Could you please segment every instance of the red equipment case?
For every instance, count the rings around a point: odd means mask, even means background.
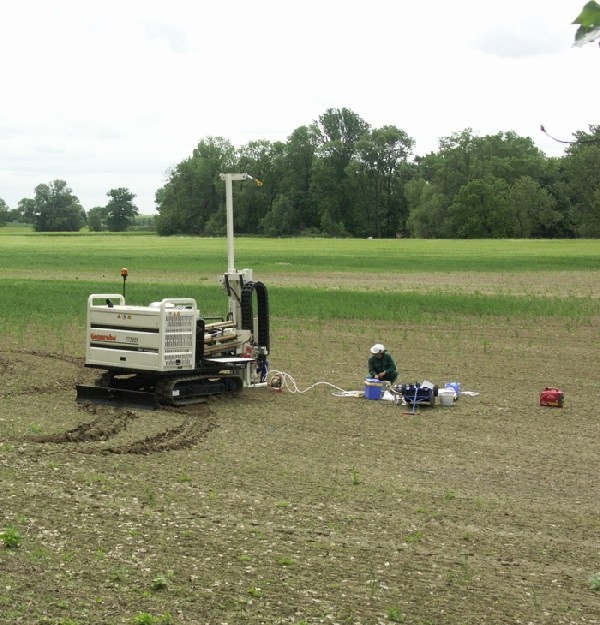
[[[540,406],[544,406],[563,407],[564,401],[564,396],[563,392],[556,388],[552,387],[546,387],[544,391],[540,395]]]

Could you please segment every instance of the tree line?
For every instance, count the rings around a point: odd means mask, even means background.
[[[128,230],[136,221],[139,210],[133,203],[135,194],[123,187],[107,191],[109,199],[105,207],[95,207],[87,212],[64,180],[57,179],[47,184],[36,185],[34,198],[24,198],[20,201],[17,209],[9,209],[5,201],[0,198],[0,226],[10,222],[19,222],[33,225],[37,232],[76,232],[87,225],[90,231],[103,231],[122,232]]]
[[[293,236],[461,238],[567,238],[600,236],[600,127],[596,126],[575,133],[563,156],[548,158],[530,139],[508,131],[480,137],[469,128],[439,140],[439,151],[413,158],[414,140],[404,131],[394,126],[371,128],[357,113],[345,109],[329,109],[313,124],[296,128],[285,142],[255,141],[237,150],[227,139],[211,137],[201,140],[191,155],[168,172],[167,183],[155,193],[158,213],[156,228],[160,235],[190,234],[201,235],[221,235],[225,233],[224,188],[218,174],[228,171],[247,172],[265,182],[259,187],[243,182],[235,183],[235,232],[268,236]]]
[[[575,132],[562,157],[548,157],[528,138],[509,131],[480,137],[469,128],[440,139],[437,151],[423,156],[413,156],[414,140],[403,130],[391,125],[375,129],[350,109],[327,109],[317,120],[294,130],[286,141],[253,141],[237,149],[226,138],[208,136],[199,142],[191,155],[167,172],[165,184],[156,191],[156,230],[159,235],[222,235],[226,233],[225,190],[219,175],[224,172],[247,172],[264,183],[260,186],[245,182],[234,182],[234,216],[236,233],[269,236],[290,236],[464,238],[563,238],[600,237],[600,125]],[[132,202],[136,195],[124,188],[108,191],[108,205],[85,212],[63,180],[37,186],[35,197],[19,202],[18,217],[33,224],[37,230],[77,230],[86,223],[93,230],[123,231],[130,227],[139,211]]]

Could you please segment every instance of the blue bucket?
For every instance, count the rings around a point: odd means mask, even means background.
[[[455,393],[457,397],[460,395],[460,382],[447,382],[449,383],[445,383],[445,388],[450,389],[452,389]]]

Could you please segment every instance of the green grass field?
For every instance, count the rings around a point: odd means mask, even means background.
[[[235,258],[237,267],[252,267],[257,273],[294,274],[298,273],[345,272],[379,273],[383,271],[396,273],[427,272],[437,273],[478,272],[591,271],[600,270],[600,242],[596,240],[487,240],[483,241],[425,240],[285,239],[242,238],[235,240]],[[145,234],[62,234],[14,233],[13,229],[0,229],[0,264],[3,273],[48,270],[48,279],[53,279],[52,272],[77,276],[94,274],[118,276],[119,269],[125,266],[142,281],[146,275],[160,274],[167,283],[181,275],[194,277],[223,272],[227,264],[227,241],[220,238],[169,237],[163,238]]]

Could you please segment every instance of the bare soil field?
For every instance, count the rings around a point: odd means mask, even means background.
[[[560,272],[542,271],[531,273],[502,273],[454,272],[447,274],[418,272],[404,273],[391,271],[375,272],[368,274],[358,274],[338,272],[323,274],[309,274],[295,273],[287,275],[275,274],[260,276],[265,283],[292,286],[306,284],[330,290],[346,289],[374,291],[427,292],[436,290],[453,293],[509,294],[518,295],[532,295],[560,297],[600,297],[600,288],[596,283],[596,275],[582,271],[564,271]]]
[[[0,341],[0,529],[12,526],[19,534],[18,547],[0,546],[0,623],[10,625],[294,624],[545,625],[600,623],[600,592],[593,589],[600,575],[600,532],[598,464],[600,381],[600,319],[573,320],[459,319],[437,324],[412,326],[402,323],[316,323],[273,318],[271,367],[287,374],[297,387],[245,389],[241,394],[190,407],[144,411],[76,403],[75,384],[97,376],[83,366],[83,337],[72,336],[61,353],[39,352],[33,344],[13,345]],[[399,364],[402,381],[461,382],[461,389],[479,394],[461,397],[451,406],[420,407],[415,414],[390,402],[338,395],[338,390],[363,391],[368,349],[373,342],[384,342]],[[566,396],[563,408],[539,407],[539,393],[547,386],[559,386]],[[509,289],[529,291],[540,280],[516,281]],[[589,280],[582,276],[580,287],[588,296]]]

